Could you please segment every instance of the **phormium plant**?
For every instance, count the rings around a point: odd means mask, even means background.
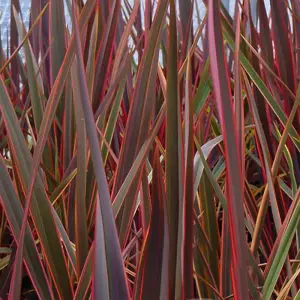
[[[10,36],[0,44],[0,148],[0,299],[162,299],[299,299],[300,277],[300,83],[300,5],[298,0],[259,0],[232,1],[235,9],[229,13],[226,1],[158,0],[68,0],[66,9],[62,0],[31,0],[29,29],[24,24],[19,0],[11,0]],[[71,17],[71,23],[66,21],[66,13]]]

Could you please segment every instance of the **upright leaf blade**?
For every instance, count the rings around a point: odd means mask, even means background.
[[[179,147],[182,147],[179,143],[179,134],[181,134],[179,125],[180,123],[180,114],[178,88],[177,51],[177,37],[175,0],[170,0],[170,26],[168,50],[169,54],[167,69],[168,74],[167,79],[166,134],[166,186],[167,210],[169,229],[170,246],[169,247],[169,299],[176,299],[176,275],[181,266],[177,264],[178,246],[178,241],[179,229],[181,225],[179,220],[180,208],[180,166]]]
[[[96,229],[95,252],[94,259],[95,261],[93,279],[93,294],[96,299],[129,299],[125,273],[121,255],[120,245],[118,240],[116,228],[112,210],[110,196],[103,164],[98,137],[90,100],[89,95],[82,53],[82,46],[80,36],[79,29],[75,12],[75,7],[73,7],[73,24],[75,32],[76,44],[77,66],[77,72],[80,85],[79,90],[81,98],[81,103],[85,119],[87,135],[91,151],[91,157],[93,162],[98,191],[98,200],[96,206]]]
[[[243,207],[243,194],[241,178],[240,153],[237,145],[236,130],[232,105],[231,94],[229,87],[229,80],[223,43],[222,28],[221,28],[219,0],[216,1],[210,0],[208,10],[208,27],[209,49],[211,64],[211,71],[217,107],[220,118],[225,148],[227,180],[228,198],[229,225],[231,234],[232,262],[233,273],[232,280],[235,297],[242,299],[249,299],[248,288],[246,246]]]
[[[135,299],[159,299],[163,288],[161,284],[162,277],[164,273],[163,253],[167,243],[164,242],[164,236],[167,232],[165,228],[166,223],[164,221],[166,216],[165,213],[165,194],[162,177],[162,169],[160,164],[158,147],[156,149],[154,154],[153,171],[153,180],[151,206],[151,218],[149,227],[142,250],[138,271],[135,289]],[[152,277],[154,273],[156,277]]]

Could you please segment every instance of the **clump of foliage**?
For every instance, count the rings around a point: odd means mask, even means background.
[[[300,111],[300,5],[298,0],[271,0],[267,9],[264,1],[235,1],[234,13],[230,15],[221,1],[163,0],[126,1],[114,0],[67,0],[67,12],[61,0],[32,0],[29,29],[24,26],[18,0],[12,0],[9,46],[8,52],[1,44],[0,117],[1,152],[0,167],[0,298],[5,299],[186,299],[199,298],[222,299],[298,299],[300,283]],[[66,22],[66,12],[71,16],[72,26]]]

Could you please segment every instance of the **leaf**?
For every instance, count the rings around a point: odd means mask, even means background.
[[[84,299],[85,296],[88,288],[92,279],[93,267],[94,246],[94,243],[93,243],[90,249],[83,268],[79,279],[76,291],[74,297],[74,299],[79,300]]]
[[[1,172],[0,183],[0,192],[1,206],[3,207],[15,239],[18,240],[20,234],[23,216],[23,209],[21,204],[15,192],[15,190],[5,166],[1,156],[0,163]],[[29,226],[26,227],[24,246],[24,260],[26,268],[35,287],[37,294],[43,299],[52,299],[52,294],[49,288],[49,284],[36,247]]]
[[[233,275],[232,277],[233,289],[237,298],[249,299],[248,288],[248,283],[247,272],[244,271],[247,267],[245,230],[244,223],[243,194],[241,178],[241,167],[239,163],[241,154],[237,145],[237,131],[234,121],[234,117],[229,86],[229,80],[225,56],[221,26],[221,19],[219,9],[219,1],[214,1],[210,0],[208,11],[208,32],[211,72],[218,113],[219,113],[225,149],[226,165],[226,186],[228,189],[228,202],[229,222],[232,252],[232,261]]]
[[[265,84],[256,72],[249,61],[246,57],[245,54],[240,51],[240,62],[243,67],[249,76],[260,91],[263,95],[283,126],[287,122],[287,118],[285,114],[279,105],[273,97],[269,90]],[[232,32],[229,27],[224,20],[222,21],[224,38],[227,42],[231,49],[234,50],[235,48],[233,36]],[[289,131],[289,134],[298,150],[300,150],[300,139],[298,134],[294,127],[292,126]]]
[[[298,109],[300,102],[300,84],[297,89],[297,93],[295,101],[289,117],[283,131],[275,156],[272,166],[271,171],[272,180],[274,181],[277,175],[280,164],[281,159],[288,136],[290,128],[292,127],[292,123]],[[262,230],[263,224],[266,216],[268,201],[268,195],[269,191],[268,189],[268,185],[266,185],[262,198],[255,226],[251,246],[252,253],[256,253],[259,243],[260,237]]]
[[[10,9],[10,16],[11,20],[10,25],[10,42],[9,40],[10,48],[10,54],[12,54],[18,43],[18,36],[17,27],[15,21],[13,17],[14,13],[14,10],[20,12],[20,5],[19,0],[12,0],[10,4],[11,4]],[[18,61],[15,57],[11,62],[11,72],[12,80],[16,88],[15,92],[18,93],[19,89],[19,85],[20,81],[18,76],[19,70],[19,66]]]
[[[31,158],[12,107],[10,101],[5,101],[0,105],[5,109],[4,113],[10,132],[10,138],[14,141],[10,144],[13,146],[13,153],[19,152],[15,157],[17,161],[25,187],[29,182],[30,175],[28,170],[32,169],[33,179],[38,169],[42,153],[42,150],[45,144],[50,127],[55,113],[55,109],[58,103],[60,94],[62,91],[74,53],[74,38],[71,42],[66,55],[63,66],[60,71],[56,80],[45,110],[45,117],[42,122],[39,136],[33,159],[34,165],[32,166]],[[70,285],[69,275],[66,269],[65,260],[57,234],[52,213],[52,209],[42,186],[41,180],[38,175],[37,180],[37,184],[34,190],[33,187],[34,181],[31,181],[31,187],[29,187],[29,198],[32,188],[33,193],[31,209],[37,230],[46,253],[46,260],[50,267],[55,284],[57,284],[58,291],[68,298],[72,296],[72,289]],[[83,27],[89,16],[93,7],[94,1],[90,0],[87,3],[79,21],[80,26]],[[1,99],[5,99],[7,95],[3,86],[3,82],[1,82],[2,93]],[[37,194],[40,201],[37,201]],[[66,238],[64,241],[69,242]]]
[[[257,134],[260,144],[262,151],[265,173],[266,171],[267,182],[269,190],[269,194],[271,205],[272,213],[274,220],[275,226],[278,233],[281,224],[281,219],[279,214],[279,210],[277,202],[276,197],[274,186],[272,178],[270,162],[270,154],[268,151],[267,142],[261,123],[258,110],[253,96],[251,90],[250,84],[245,74],[243,75],[244,79],[248,98],[251,108]]]
[[[86,129],[84,120],[84,116],[79,96],[80,96],[79,85],[80,87],[79,80],[77,73],[77,62],[74,60],[71,71],[72,75],[72,84],[74,88],[74,97],[75,117],[77,136],[76,142],[77,148],[77,167],[76,184],[75,207],[75,231],[77,268],[77,275],[79,276],[81,272],[88,253],[88,234],[86,218],[87,214],[86,209],[86,191],[87,179],[86,175],[87,163],[86,134]]]
[[[180,18],[181,22],[180,22],[182,34],[183,47],[182,56],[183,58],[188,50],[190,36],[190,32],[192,28],[193,22],[193,3],[195,3],[191,0],[180,0],[178,2]]]
[[[194,157],[194,185],[193,187],[194,191],[194,195],[196,195],[199,184],[203,173],[204,167],[200,157],[199,153],[197,152]],[[206,160],[211,152],[214,148],[216,146],[223,140],[223,137],[222,136],[218,136],[213,139],[209,141],[203,145],[201,147],[205,160]]]
[[[115,132],[115,128],[117,121],[117,119],[119,114],[120,106],[122,99],[125,87],[125,81],[126,80],[122,79],[112,106],[111,112],[110,112],[106,128],[105,129],[104,138],[110,146],[112,141],[114,130]],[[104,163],[105,165],[108,155],[108,145],[107,147],[103,141],[102,148],[102,154]]]
[[[184,246],[183,255],[184,269],[183,267],[184,289],[185,299],[192,298],[194,295],[193,262],[194,218],[194,199],[193,186],[194,166],[193,162],[194,150],[194,143],[193,138],[194,134],[193,115],[193,105],[191,93],[192,89],[191,82],[191,62],[189,56],[188,58],[185,87],[185,109],[184,122],[185,124],[184,139],[184,204],[183,210],[184,218],[183,216],[184,224],[183,240]]]
[[[205,154],[202,148],[206,149],[205,148],[205,146],[210,142],[208,142],[201,147],[200,146],[199,142],[195,139],[196,148],[197,148],[200,159],[201,160],[202,170],[204,169],[211,183],[213,188],[223,207],[226,212],[227,212],[228,206],[227,201],[217,181],[209,167],[208,163],[206,161],[207,157],[205,157]]]
[[[290,279],[282,289],[278,295],[277,298],[277,300],[282,300],[287,299],[289,292],[293,284],[298,277],[299,277],[300,273],[300,267],[293,275]],[[297,300],[297,296],[294,298]],[[300,292],[299,290],[298,294]]]
[[[167,209],[168,223],[170,244],[169,247],[169,297],[174,300],[178,295],[176,295],[176,281],[177,272],[181,274],[181,264],[177,265],[177,256],[180,260],[182,259],[179,254],[180,248],[177,244],[183,241],[178,241],[179,229],[182,226],[180,222],[180,209],[182,212],[181,202],[180,183],[181,179],[180,164],[181,160],[179,148],[181,146],[179,142],[179,136],[181,133],[179,125],[181,123],[180,116],[180,111],[178,90],[177,49],[176,11],[175,4],[175,0],[170,0],[170,26],[168,50],[169,53],[167,69],[167,89],[166,112],[166,187]],[[181,286],[177,286],[178,289],[181,290]]]
[[[11,281],[8,300],[19,300],[21,295],[22,277],[23,277],[22,272],[23,260],[24,232],[21,228],[21,232],[17,252],[15,259],[14,264]],[[26,224],[28,222],[25,222],[25,226]]]
[[[153,96],[155,92],[155,87],[158,64],[158,56],[159,44],[162,34],[162,29],[168,0],[159,1],[159,5],[157,9],[143,54],[137,76],[133,96],[132,94],[131,104],[125,130],[124,137],[119,157],[119,161],[113,188],[112,196],[115,197],[124,181],[131,167],[149,132],[149,128],[154,105]],[[141,173],[139,172],[136,177],[127,194],[122,208],[117,219],[117,223],[120,239],[121,247],[124,248],[128,235],[132,221],[135,207],[137,192],[140,183]]]
[[[291,207],[291,214],[288,214],[287,217],[289,220],[285,222],[285,226],[281,228],[285,235],[283,235],[275,256],[272,261],[271,267],[266,277],[263,287],[262,292],[265,300],[271,299],[272,294],[284,263],[285,261],[298,225],[300,221],[300,188],[298,190],[293,201],[295,203]]]
[[[36,79],[36,75],[38,72],[38,68],[37,63],[35,60],[29,40],[24,43],[26,62],[29,87],[30,94],[34,117],[35,123],[37,130],[39,130],[43,116],[43,106],[42,99],[40,96],[39,90],[43,86],[38,87],[38,82]],[[14,17],[16,21],[19,36],[23,39],[25,33],[24,25],[17,14],[17,13],[14,9]],[[39,74],[38,77],[39,79]]]
[[[117,18],[120,8],[120,0],[113,0],[110,6],[110,12],[107,18],[106,26],[105,26],[102,39],[101,44],[98,50],[95,65],[95,72],[93,88],[94,87],[92,98],[93,108],[94,112],[99,105],[100,98],[101,100],[104,93],[105,82],[107,73],[111,60],[110,58],[112,53],[114,42],[114,37],[116,33],[117,23]]]
[[[28,78],[29,89],[31,102],[36,130],[37,133],[40,128],[43,117],[44,105],[45,105],[43,97],[43,88],[41,75],[39,74],[37,62],[36,62],[29,40],[24,42],[24,46],[26,62]],[[50,170],[52,170],[52,156],[49,148],[46,144],[45,151],[43,157],[44,165]],[[17,13],[14,9],[14,15],[16,22],[18,30],[19,35],[22,39],[25,33],[26,36],[24,25],[17,14]]]
[[[154,153],[153,172],[153,179],[151,203],[151,217],[148,231],[147,232],[141,252],[135,288],[135,299],[159,299],[162,292],[161,280],[163,275],[168,270],[163,270],[166,266],[163,261],[165,259],[163,254],[166,247],[164,236],[167,234],[166,225],[166,208],[164,187],[163,184],[162,169],[159,158],[159,151],[157,147]]]
[[[137,156],[126,177],[118,193],[114,199],[112,204],[113,208],[114,216],[116,216],[119,212],[126,195],[137,173],[145,159],[154,140],[160,128],[162,123],[165,116],[165,105],[163,105],[157,118],[155,125],[149,134],[149,136],[141,148]]]
[[[27,196],[28,200],[32,196],[30,208],[33,218],[45,255],[46,261],[50,269],[54,281],[57,285],[58,292],[67,297],[72,295],[72,289],[70,285],[69,276],[66,266],[65,258],[63,254],[56,226],[53,217],[51,204],[45,192],[40,175],[36,176],[38,169],[38,164],[39,160],[33,159],[30,154],[16,116],[11,103],[8,98],[2,79],[0,85],[0,103],[10,142],[10,148],[24,187],[28,194]],[[41,156],[41,152],[34,152]],[[32,169],[32,174],[29,173]]]
[[[209,74],[210,61],[209,58],[207,58],[202,74],[197,91],[195,94],[193,104],[194,102],[194,110],[195,114],[196,114],[200,113],[206,102],[208,97],[210,94],[212,90],[211,82],[210,82],[208,74]]]
[[[57,0],[50,0],[50,27],[51,25],[50,34],[50,39],[52,40],[51,47],[51,64],[52,62],[51,71],[51,79],[53,85],[57,77],[64,59],[65,54],[66,50],[65,39],[65,20],[64,5],[63,1]]]
[[[95,242],[94,268],[93,281],[93,295],[96,299],[100,298],[107,299],[129,299],[126,279],[117,232],[112,210],[110,196],[103,164],[96,127],[91,106],[82,54],[82,46],[80,38],[79,27],[76,20],[75,7],[73,7],[73,23],[76,40],[77,72],[79,84],[79,90],[84,117],[91,154],[92,163],[93,162],[98,191],[96,209]]]

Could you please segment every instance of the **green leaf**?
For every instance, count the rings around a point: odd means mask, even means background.
[[[284,230],[284,234],[281,239],[281,241],[277,250],[275,257],[273,258],[271,267],[266,277],[264,285],[262,291],[264,299],[268,300],[271,299],[274,288],[280,275],[281,270],[286,260],[290,247],[298,225],[300,221],[300,189],[298,189],[294,199],[294,204],[295,205],[291,206],[292,212],[291,216],[287,215],[289,218],[288,222],[285,222],[285,226],[281,228]]]

